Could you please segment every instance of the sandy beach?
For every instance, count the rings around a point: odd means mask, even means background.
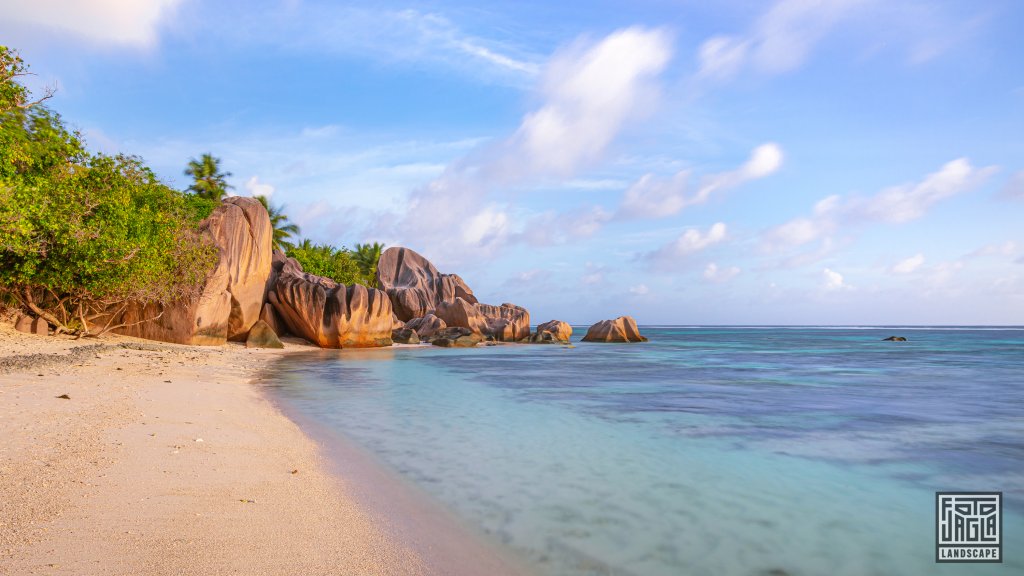
[[[215,348],[169,345],[122,337],[95,340],[29,336],[15,332],[5,323],[0,330],[0,537],[0,573],[7,575],[38,574],[429,574],[418,554],[389,534],[381,519],[374,518],[352,498],[343,480],[327,472],[321,448],[267,401],[251,382],[267,364],[282,354],[309,348],[291,343],[284,351],[249,350],[238,344]]]

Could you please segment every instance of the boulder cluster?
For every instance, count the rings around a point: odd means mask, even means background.
[[[126,325],[117,332],[148,339],[192,345],[220,345],[229,340],[244,341],[248,347],[282,347],[278,337],[289,333],[325,348],[375,347],[428,342],[441,347],[468,347],[483,343],[508,342],[569,344],[572,326],[556,319],[542,324],[531,334],[530,315],[527,309],[508,302],[497,306],[480,302],[460,275],[442,273],[423,256],[408,248],[395,247],[385,250],[378,261],[376,279],[379,289],[358,285],[347,286],[303,271],[299,262],[272,248],[273,231],[266,209],[254,198],[227,197],[201,225],[201,233],[219,249],[218,264],[204,281],[200,297],[167,305],[129,305],[111,320]],[[595,323],[582,340],[592,342],[646,342],[630,316]],[[46,322],[23,316],[16,319],[17,330],[46,334]]]

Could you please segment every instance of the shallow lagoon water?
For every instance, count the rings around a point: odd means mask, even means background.
[[[365,352],[335,351],[285,359],[276,370],[272,395],[289,407],[346,437],[543,574],[731,575],[782,574],[1024,574],[1024,329],[712,327],[644,328],[652,342],[626,345],[576,343],[575,347],[510,345],[470,349],[409,348]],[[1004,564],[935,565],[935,491],[1003,491]],[[890,334],[907,335],[909,342],[881,342]]]

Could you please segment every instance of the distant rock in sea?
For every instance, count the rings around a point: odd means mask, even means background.
[[[891,336],[884,339],[882,340],[885,341],[896,341],[900,342],[907,341],[907,337],[897,336]]]
[[[640,334],[635,320],[629,316],[621,316],[613,320],[603,320],[591,326],[582,340],[585,342],[602,342],[611,343],[634,342],[646,342],[648,339]]]
[[[530,336],[529,342],[534,343],[548,343],[565,344],[569,343],[572,333],[572,328],[568,323],[556,320],[552,320],[539,325],[534,334]]]
[[[289,257],[281,267],[274,285],[268,295],[268,299],[291,333],[306,339],[323,348],[371,347],[390,346],[393,321],[391,302],[383,291],[356,284],[347,286],[326,278],[303,272],[299,262]]]

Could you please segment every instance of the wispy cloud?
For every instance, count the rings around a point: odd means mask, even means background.
[[[465,74],[477,81],[525,86],[530,85],[541,70],[542,58],[512,41],[488,38],[468,32],[452,17],[441,12],[412,9],[391,9],[381,5],[367,6],[313,1],[260,10],[240,16],[241,26],[236,20],[232,26],[205,22],[203,13],[196,12],[191,18],[200,29],[216,28],[217,32],[236,42],[247,44],[261,44],[286,49],[345,57],[354,57],[367,61],[390,64],[427,65]]]
[[[812,215],[794,219],[766,231],[762,237],[762,246],[770,251],[782,248],[801,246],[819,240],[831,241],[830,237],[841,229],[849,229],[873,223],[901,224],[922,217],[933,205],[947,198],[976,188],[996,171],[996,167],[974,168],[965,157],[947,163],[934,173],[930,174],[920,181],[887,188],[869,197],[831,195],[815,204]]]
[[[766,143],[754,149],[749,159],[737,169],[704,177],[699,188],[691,195],[687,197],[687,190],[690,177],[690,170],[683,170],[668,179],[660,179],[650,173],[643,176],[632,185],[625,193],[617,214],[619,218],[661,218],[675,215],[686,207],[706,203],[714,193],[736,187],[748,181],[765,177],[777,171],[782,166],[783,154],[781,149],[776,143]]]
[[[736,277],[742,270],[738,267],[734,266],[722,268],[718,266],[716,262],[710,262],[705,268],[703,274],[703,278],[707,281],[715,283],[724,283]]]
[[[661,271],[674,271],[687,258],[725,240],[727,236],[727,226],[720,222],[714,224],[705,232],[692,228],[686,230],[675,239],[653,251],[642,254],[640,259],[647,263],[651,269]]]
[[[1001,189],[1000,196],[1005,199],[1013,200],[1024,201],[1024,169],[1013,174],[1007,181]]]
[[[62,32],[98,45],[115,45],[137,48],[149,48],[157,43],[161,24],[174,13],[182,0],[103,0],[88,2],[70,0],[33,0],[29,1],[7,1],[2,3],[3,23],[26,25]],[[0,24],[0,29],[10,32],[4,24]]]
[[[747,70],[765,74],[777,74],[791,71],[802,65],[815,45],[824,38],[831,28],[857,5],[864,4],[866,0],[782,0],[775,3],[770,9],[757,19],[749,32],[742,35],[721,35],[710,38],[701,45],[698,51],[698,78],[714,80],[728,80]]]
[[[920,253],[898,262],[891,267],[891,272],[898,274],[909,274],[918,270],[924,263],[925,259],[924,255]]]
[[[637,109],[648,108],[658,91],[657,79],[671,56],[671,41],[664,31],[630,27],[613,33],[597,43],[576,43],[552,57],[545,70],[540,89],[543,100],[537,109],[525,115],[516,131],[507,138],[468,154],[449,165],[441,176],[411,192],[406,213],[400,216],[394,229],[409,245],[419,246],[441,261],[451,262],[494,253],[511,241],[521,240],[536,244],[555,243],[567,237],[591,236],[611,216],[601,207],[582,208],[560,215],[544,213],[524,219],[510,212],[511,207],[489,199],[495,190],[528,183],[571,181],[580,170],[597,162],[625,126],[637,117]]]

